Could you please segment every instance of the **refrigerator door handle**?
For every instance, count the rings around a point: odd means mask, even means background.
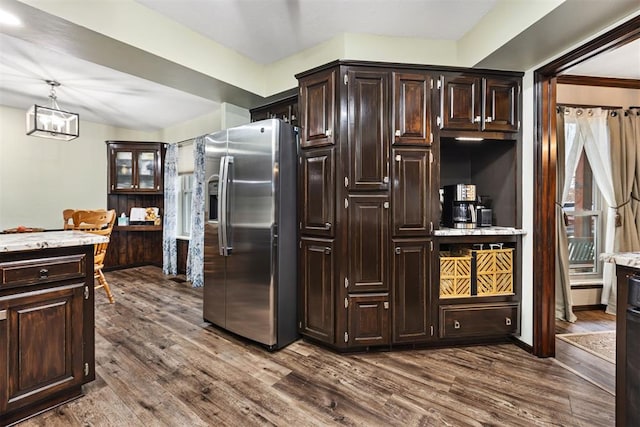
[[[219,177],[218,211],[218,234],[219,254],[226,257],[226,248],[227,244],[226,235],[226,204],[227,182],[227,175],[228,169],[227,156],[223,156],[220,158]]]
[[[232,234],[229,232],[230,228],[230,219],[231,215],[230,208],[230,201],[233,176],[233,172],[232,168],[234,161],[234,156],[226,156],[226,171],[224,180],[226,189],[225,188],[224,202],[225,214],[224,231],[225,245],[224,256],[230,256],[232,252]]]

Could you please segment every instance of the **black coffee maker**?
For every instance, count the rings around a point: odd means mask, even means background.
[[[442,220],[443,226],[452,228],[463,229],[468,229],[475,228],[477,223],[477,218],[476,205],[477,201],[476,194],[476,187],[472,184],[457,184],[455,185],[448,185],[443,187],[443,205]]]

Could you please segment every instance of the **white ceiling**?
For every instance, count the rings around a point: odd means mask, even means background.
[[[377,34],[390,36],[456,40],[473,28],[498,0],[135,0],[140,3],[260,63],[269,63],[303,50],[344,32]],[[54,79],[63,83],[57,91],[60,108],[80,113],[81,119],[132,129],[151,131],[161,129],[207,113],[215,109],[219,103],[207,97],[185,92],[75,57],[73,53],[61,55],[43,45],[7,35],[0,25],[0,104],[25,110],[32,104],[46,105],[49,88],[43,80]],[[640,78],[638,45],[622,52],[622,61],[601,54],[596,65],[583,64],[571,70],[571,74]],[[13,0],[0,0],[6,3]]]

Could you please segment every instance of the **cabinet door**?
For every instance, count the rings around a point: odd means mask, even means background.
[[[441,80],[441,128],[447,130],[480,130],[481,114],[481,77],[462,75],[442,75]]]
[[[334,144],[335,99],[335,82],[336,70],[329,70],[307,78],[301,79],[299,83],[300,87],[300,105],[302,116],[302,135],[300,145],[304,148],[325,145]]]
[[[389,296],[387,292],[382,294],[373,294],[349,295],[348,312],[348,318],[349,330],[345,340],[350,347],[358,347],[378,345],[388,345],[390,341],[389,322]]]
[[[334,343],[334,285],[333,272],[334,268],[333,247],[333,241],[325,239],[313,239],[301,238],[300,276],[301,284],[300,308],[301,312],[299,316],[301,333],[329,343]]]
[[[388,197],[384,195],[351,195],[348,199],[348,264],[348,288],[349,292],[388,290],[388,241],[388,218],[389,206]]]
[[[414,240],[408,241],[394,240],[392,271],[393,279],[392,285],[393,293],[393,339],[395,343],[424,341],[430,338],[432,334],[429,317],[429,310],[430,304],[428,291],[430,275],[430,263],[432,248],[432,240]]]
[[[353,70],[349,70],[348,75],[348,178],[348,190],[386,190],[389,186],[389,167],[388,163],[389,149],[388,98],[388,73]]]
[[[43,292],[35,292],[28,294],[19,294],[0,301],[0,342],[7,343],[0,351],[0,412],[11,411],[37,402],[55,394],[81,385],[84,381],[83,338],[83,296],[85,282],[64,286]]]
[[[160,190],[159,179],[160,181],[160,158],[158,150],[138,150],[135,152],[136,160],[135,175],[136,179],[134,185],[135,190],[139,192],[156,192]]]
[[[302,150],[301,156],[302,162],[301,173],[301,233],[315,235],[332,237],[334,228],[335,192],[334,147],[309,150]]]
[[[393,73],[393,101],[394,135],[393,144],[426,145],[430,145],[434,139],[431,127],[431,98],[432,76],[422,73],[413,74],[405,73]]]
[[[431,173],[432,155],[430,150],[397,148],[393,150],[392,210],[393,226],[393,236],[423,236],[433,233],[433,225],[431,215],[432,190]]]
[[[492,131],[517,132],[519,128],[519,90],[520,86],[519,79],[495,78],[487,78],[484,80],[485,88],[485,113],[483,130]]]
[[[111,190],[115,192],[120,191],[132,191],[134,188],[134,150],[111,149],[111,165],[112,175]]]

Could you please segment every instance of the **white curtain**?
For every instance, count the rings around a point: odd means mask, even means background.
[[[163,274],[177,275],[177,246],[176,242],[177,228],[177,208],[178,186],[177,161],[178,161],[178,148],[176,144],[170,144],[167,149],[165,157],[164,174],[164,202],[163,225]]]
[[[565,200],[582,151],[584,151],[594,176],[595,181],[604,199],[607,209],[605,209],[604,252],[610,253],[614,251],[615,227],[615,197],[612,177],[609,135],[607,125],[607,111],[600,108],[587,109],[573,108],[567,108],[565,118],[566,129],[567,157],[565,181],[563,189],[563,201]],[[601,303],[607,305],[616,282],[615,267],[612,263],[605,263],[603,269],[603,289]]]
[[[205,139],[203,135],[195,139],[193,151],[194,157],[194,169],[192,193],[191,220],[191,229],[187,260],[187,280],[190,281],[193,287],[202,287],[204,283],[204,217],[205,195]]]

